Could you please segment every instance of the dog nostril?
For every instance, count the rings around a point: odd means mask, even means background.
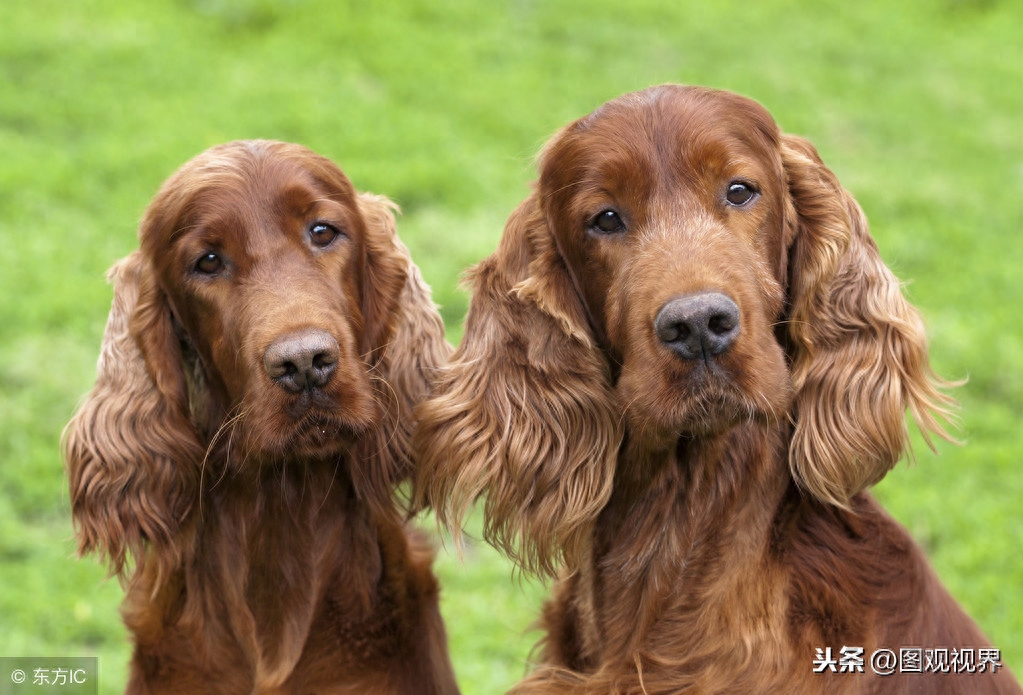
[[[655,332],[662,343],[684,359],[705,359],[722,353],[732,345],[739,332],[739,308],[731,298],[721,293],[712,292],[685,296],[671,300],[662,307],[655,319]]]
[[[678,323],[664,322],[662,325],[657,327],[657,335],[662,342],[668,343],[687,339],[690,335],[692,331],[688,326],[682,323]]]
[[[315,355],[313,359],[313,366],[316,368],[320,368],[329,367],[336,364],[337,360],[337,356],[336,353],[320,352]]]
[[[710,317],[708,323],[708,327],[711,332],[719,336],[724,335],[731,331],[735,328],[737,316],[725,314],[717,314]]]
[[[297,333],[285,335],[272,342],[264,352],[264,367],[267,374],[274,382],[289,392],[296,393],[309,388],[319,388],[325,386],[330,380],[336,368],[339,357],[339,347],[333,336],[324,331],[311,329]]]

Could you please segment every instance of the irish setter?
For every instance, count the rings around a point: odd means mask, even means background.
[[[949,596],[910,537],[864,490],[883,477],[907,449],[906,408],[925,435],[947,436],[941,425],[954,405],[930,370],[922,322],[879,257],[861,210],[806,140],[783,134],[762,106],[734,94],[698,88],[663,86],[620,97],[558,132],[540,154],[536,191],[512,214],[496,252],[470,272],[474,291],[462,342],[419,414],[413,448],[420,460],[414,501],[434,503],[441,518],[457,527],[473,500],[485,494],[485,535],[529,572],[561,576],[543,612],[539,666],[513,692],[598,694],[719,693],[1017,693],[1021,691],[977,628]],[[903,660],[882,678],[890,653]],[[953,651],[949,673],[932,672]]]
[[[316,693],[456,694],[428,543],[408,528],[392,496],[396,484],[408,475],[412,406],[424,396],[428,377],[450,352],[430,293],[395,232],[392,205],[383,197],[358,193],[334,163],[298,145],[266,141],[240,141],[212,148],[187,163],[163,185],[144,215],[139,231],[140,249],[113,267],[114,296],[93,389],[66,429],[63,446],[80,552],[98,551],[127,586],[122,612],[135,643],[128,693]]]

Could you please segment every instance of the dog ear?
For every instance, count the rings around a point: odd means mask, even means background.
[[[412,447],[418,457],[413,503],[434,506],[439,518],[457,533],[472,503],[485,494],[484,536],[530,572],[553,576],[561,560],[578,561],[586,531],[609,497],[622,431],[614,401],[607,362],[593,341],[582,306],[534,194],[509,219],[497,252],[474,268],[468,278],[473,290],[462,342],[438,378],[434,396],[422,405]]]
[[[398,308],[408,275],[407,252],[397,239],[394,212],[398,207],[385,197],[368,194],[358,194],[358,206],[366,224],[365,248],[363,262],[362,301],[362,312],[364,323],[362,347],[364,356],[371,365],[376,365],[383,357],[386,347],[392,340],[397,323]]]
[[[63,456],[69,480],[71,506],[81,554],[96,550],[108,560],[111,572],[124,580],[128,558],[134,559],[137,572],[154,555],[162,576],[180,560],[179,533],[197,499],[199,463],[204,451],[189,420],[187,399],[179,349],[165,298],[152,280],[152,274],[138,251],[114,265],[108,276],[114,285],[114,296],[101,347],[95,384],[62,435]]]
[[[793,207],[790,211],[789,320],[793,382],[796,391],[795,428],[790,451],[790,466],[797,481],[820,500],[843,507],[859,491],[881,480],[909,447],[905,415],[907,407],[931,449],[931,434],[953,441],[938,419],[953,424],[955,401],[939,389],[954,385],[937,378],[929,366],[926,337],[921,316],[904,298],[899,281],[882,262],[860,207],[823,163],[812,145],[800,137],[783,136],[782,153]]]
[[[368,359],[376,386],[377,398],[385,412],[384,423],[376,429],[379,436],[368,438],[358,474],[369,499],[387,499],[396,484],[408,478],[412,471],[409,443],[414,423],[413,408],[428,395],[431,381],[450,355],[451,347],[446,341],[443,322],[432,299],[430,288],[424,281],[407,248],[397,236],[395,218],[396,205],[385,197],[364,193],[358,196],[359,207],[367,226],[367,260],[368,278],[365,284],[365,308]]]

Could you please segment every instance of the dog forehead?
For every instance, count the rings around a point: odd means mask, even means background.
[[[704,173],[709,168],[722,168],[760,160],[766,162],[777,157],[780,130],[766,109],[753,100],[725,91],[674,85],[665,85],[627,94],[606,103],[592,113],[565,128],[541,154],[541,176],[557,180],[573,175],[595,175],[633,172],[663,181],[681,174],[688,177]]]
[[[778,128],[769,112],[756,101],[728,91],[676,85],[662,85],[637,92],[629,93],[607,102],[587,116],[575,122],[570,128],[584,132],[609,127],[613,130],[624,126],[644,130],[652,135],[665,132],[683,133],[688,132],[699,133],[711,124],[738,136],[755,133],[772,138],[777,138]]]
[[[260,231],[281,230],[286,219],[318,214],[335,218],[342,216],[354,226],[358,226],[358,209],[354,189],[345,175],[330,162],[309,153],[312,159],[284,156],[273,152],[254,155],[248,150],[221,152],[216,147],[190,162],[167,181],[151,204],[142,228],[144,245],[155,243],[174,243],[194,233],[232,232],[234,236],[259,237]]]

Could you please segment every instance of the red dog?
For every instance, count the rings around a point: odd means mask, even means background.
[[[115,293],[93,390],[65,431],[64,450],[80,550],[105,554],[128,589],[122,612],[136,644],[128,688],[129,693],[315,693],[456,694],[439,608],[430,548],[405,526],[391,492],[410,472],[407,446],[413,406],[426,392],[426,378],[448,355],[443,326],[417,270],[396,234],[389,201],[357,191],[333,163],[297,145],[252,140],[214,147],[186,164],[165,183],[147,210],[139,232],[141,248],[112,269]]]
[[[414,447],[420,461],[416,500],[433,502],[442,519],[457,525],[472,502],[485,492],[485,535],[530,571],[563,576],[544,612],[541,663],[515,693],[729,693],[1021,693],[978,629],[946,592],[907,533],[863,490],[883,477],[907,449],[906,408],[925,434],[946,436],[938,422],[954,404],[930,371],[922,322],[879,257],[859,207],[804,139],[783,135],[762,106],[732,93],[665,85],[616,99],[559,132],[541,153],[537,189],[511,216],[497,251],[470,274],[474,292],[463,339],[432,397],[422,405]],[[870,660],[879,649],[912,648],[936,649],[964,650],[985,662],[981,672],[872,674]],[[831,673],[839,663],[860,673]]]

